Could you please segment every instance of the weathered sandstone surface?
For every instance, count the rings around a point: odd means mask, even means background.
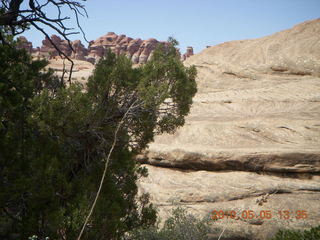
[[[163,220],[169,216],[172,209],[179,206],[187,209],[188,213],[191,213],[200,218],[205,217],[212,217],[212,211],[236,211],[236,216],[234,219],[225,217],[216,221],[211,221],[212,229],[211,239],[218,239],[219,234],[225,229],[222,239],[226,240],[235,239],[255,239],[259,240],[270,239],[277,230],[282,228],[303,229],[319,224],[320,216],[319,206],[320,192],[320,176],[305,175],[298,179],[288,176],[284,177],[260,174],[252,172],[236,171],[215,172],[207,171],[184,171],[151,166],[147,166],[149,172],[149,176],[141,181],[139,185],[141,192],[150,193],[151,199],[159,209],[159,214]],[[279,211],[290,211],[290,219],[281,218]],[[252,219],[246,218],[244,211],[253,211],[256,216]],[[307,214],[306,219],[296,219],[303,209]],[[265,211],[270,211],[271,215],[270,219],[263,219],[263,215]]]
[[[272,210],[274,214],[271,219],[253,219],[249,220],[239,219],[222,219],[212,224],[213,228],[220,227],[220,231],[213,231],[212,238],[216,240],[223,228],[225,229],[222,239],[267,239],[280,228],[289,228],[302,229],[320,224],[320,50],[320,19],[299,24],[291,29],[258,39],[228,42],[208,48],[186,60],[185,65],[195,64],[198,71],[198,90],[190,113],[186,119],[186,124],[173,135],[166,134],[157,136],[147,151],[137,158],[149,168],[149,177],[140,181],[140,192],[150,192],[152,201],[158,206],[161,217],[165,218],[173,207],[182,206],[199,216],[204,216],[215,210],[235,210],[241,213],[244,210],[253,210],[257,214],[262,210]],[[287,209],[292,212],[290,219],[284,220],[276,213]],[[305,210],[308,214],[307,219],[296,219],[294,215],[298,210]]]
[[[94,65],[88,61],[80,60],[73,59],[74,66],[73,68],[72,77],[72,81],[76,81],[85,84],[90,76],[91,76],[94,69]],[[69,77],[69,72],[71,67],[71,63],[69,61],[61,59],[62,58],[56,58],[49,60],[48,68],[50,68],[54,70],[56,75],[60,77],[62,76],[64,70],[66,73],[64,76],[65,80],[67,81]]]
[[[146,162],[157,165],[190,169],[215,170],[258,170],[288,172],[320,172],[320,20],[315,20],[298,25],[292,29],[277,33],[271,36],[253,40],[234,41],[208,48],[185,61],[187,65],[194,64],[198,71],[198,92],[196,96],[190,113],[186,119],[186,124],[173,135],[162,135],[156,137],[155,142],[151,144],[146,155],[140,158]],[[275,45],[279,47],[276,52],[270,51]]]

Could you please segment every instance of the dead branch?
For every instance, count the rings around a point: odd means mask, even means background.
[[[6,28],[10,30],[9,34],[13,36],[19,35],[31,26],[33,27],[42,33],[47,37],[51,44],[57,51],[60,57],[66,59],[71,63],[68,81],[71,83],[73,67],[74,67],[74,63],[50,38],[43,26],[45,26],[55,31],[60,36],[67,41],[70,49],[74,52],[69,36],[80,32],[75,31],[73,27],[68,27],[65,23],[66,20],[71,19],[65,14],[65,10],[73,11],[76,21],[77,26],[84,38],[88,42],[84,32],[79,21],[79,15],[88,17],[88,15],[83,4],[81,3],[87,0],[46,0],[41,3],[37,0],[2,0],[0,1],[3,12],[0,13],[0,29]],[[53,17],[48,16],[46,7],[55,7],[57,16]],[[2,44],[6,44],[5,39],[0,30],[0,40]],[[61,82],[63,83],[64,74],[62,74]],[[29,3],[24,5],[21,3],[25,2]]]
[[[81,240],[82,235],[85,229],[92,214],[98,199],[105,179],[109,163],[111,155],[115,147],[116,143],[118,139],[118,133],[122,125],[126,119],[128,113],[130,112],[132,106],[133,108],[135,103],[134,103],[127,109],[126,113],[123,116],[121,120],[118,124],[114,133],[114,135],[113,142],[105,161],[105,165],[104,169],[99,186],[96,196],[92,205],[90,209],[89,213],[86,218],[77,240]]]

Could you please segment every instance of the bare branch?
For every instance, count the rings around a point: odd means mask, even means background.
[[[115,131],[114,136],[113,142],[106,159],[105,166],[101,179],[97,193],[93,203],[90,209],[89,213],[86,218],[77,240],[81,240],[82,235],[85,229],[92,214],[95,207],[97,201],[99,197],[106,175],[111,155],[115,147],[116,143],[118,139],[118,133],[127,116],[131,109],[134,105],[134,102],[128,109],[126,112],[123,116],[121,120],[118,124]]]
[[[13,36],[23,33],[28,27],[29,24],[44,34],[49,40],[52,45],[57,51],[60,57],[67,59],[71,64],[68,82],[71,83],[71,77],[73,70],[74,62],[53,43],[44,29],[40,24],[48,27],[52,29],[64,39],[66,40],[71,51],[74,51],[71,41],[68,36],[80,33],[77,31],[73,31],[74,29],[65,25],[66,20],[71,18],[67,16],[63,16],[62,9],[66,8],[73,12],[76,19],[77,26],[86,41],[88,42],[79,21],[79,15],[88,17],[85,7],[81,2],[85,2],[87,0],[46,0],[44,3],[40,4],[38,0],[1,0],[2,6],[4,9],[4,13],[0,15],[0,27],[8,27],[10,30]],[[51,17],[47,16],[45,8],[51,5],[56,8],[57,17]],[[28,1],[27,8],[22,9],[22,1]],[[5,41],[0,32],[0,41],[5,44]]]
[[[40,27],[35,23],[33,22],[31,22],[31,26],[32,25],[41,32],[47,37],[49,41],[58,52],[61,58],[64,57],[69,60],[71,64],[69,77],[68,82],[69,80],[69,84],[71,84],[72,70],[73,72],[74,62],[62,51],[61,51],[51,39],[47,33]],[[64,79],[64,74],[62,74],[61,82],[63,85]]]

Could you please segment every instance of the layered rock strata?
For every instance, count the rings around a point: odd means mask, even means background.
[[[140,192],[149,192],[153,203],[158,207],[161,219],[165,219],[173,208],[180,206],[200,217],[208,216],[213,210],[226,212],[235,211],[238,218],[224,217],[212,223],[211,239],[217,239],[223,231],[222,239],[266,240],[271,238],[279,228],[296,229],[305,229],[319,224],[320,220],[320,72],[320,19],[301,23],[291,29],[258,39],[227,42],[219,45],[210,47],[186,60],[185,65],[196,65],[198,72],[197,80],[198,91],[194,99],[192,108],[184,126],[178,129],[174,135],[165,134],[157,136],[147,151],[137,158],[149,169],[149,177],[140,180],[139,186]],[[272,216],[268,219],[262,216],[267,211],[272,211]],[[253,218],[245,218],[242,212],[255,214]],[[306,213],[302,219],[299,215],[302,210]],[[288,216],[284,218],[283,212],[288,210]]]
[[[259,39],[228,42],[208,48],[186,60],[185,65],[196,65],[198,72],[197,82],[199,90],[194,98],[190,114],[187,116],[185,125],[177,130],[174,135],[166,134],[157,136],[144,155],[138,156],[141,162],[160,166],[199,170],[239,170],[285,172],[307,172],[320,173],[320,38],[320,19],[300,24],[293,28]]]

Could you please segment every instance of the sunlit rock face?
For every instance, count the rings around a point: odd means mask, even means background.
[[[263,38],[228,42],[207,48],[201,52],[190,57],[185,61],[186,65],[196,65],[198,72],[197,80],[198,91],[193,101],[193,106],[184,126],[178,129],[174,135],[164,134],[156,137],[147,150],[137,158],[149,169],[149,176],[141,180],[139,184],[140,192],[150,192],[152,202],[159,208],[160,215],[164,220],[169,214],[171,209],[180,206],[202,218],[214,210],[236,211],[240,217],[236,219],[224,218],[212,223],[213,232],[210,239],[218,239],[220,233],[225,229],[222,239],[269,239],[280,228],[305,229],[320,223],[320,83],[320,19],[301,23],[293,28]],[[241,218],[241,213],[249,209],[255,213],[255,219]],[[273,214],[270,219],[259,219],[259,214],[265,210],[270,210]],[[295,218],[299,210],[308,212],[308,216],[303,219]],[[290,211],[290,218],[282,219],[278,211]],[[214,227],[219,227],[220,231],[214,231]]]

